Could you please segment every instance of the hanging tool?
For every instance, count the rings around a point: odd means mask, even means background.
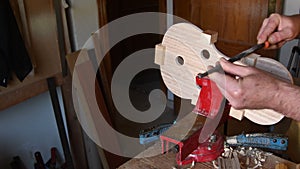
[[[46,169],[44,161],[40,152],[38,151],[34,153],[34,154],[36,161],[36,162],[34,166],[35,169]]]
[[[244,51],[229,59],[227,60],[232,63],[241,59],[258,50],[264,48],[268,48],[269,46],[269,42],[267,41],[264,43],[263,43],[255,45],[248,49]],[[201,78],[205,77],[214,72],[220,71],[221,69],[221,67],[218,63],[215,67],[203,73],[199,73],[198,76],[200,78]]]
[[[51,155],[50,159],[46,162],[46,166],[50,169],[58,169],[57,156],[58,153],[56,148],[54,147],[52,147],[51,150]]]

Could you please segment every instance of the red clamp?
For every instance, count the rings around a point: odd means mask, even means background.
[[[182,159],[180,155],[181,153],[179,152],[176,156],[176,160],[178,165],[185,165],[190,164],[194,162],[209,162],[214,160],[218,158],[224,151],[224,139],[219,132],[215,131],[216,132],[212,135],[210,137],[206,142],[200,143],[196,149],[184,159]],[[197,141],[199,140],[197,139],[196,139]]]
[[[218,158],[224,151],[224,139],[221,134],[217,131],[216,131],[211,135],[209,139],[202,143],[199,143],[199,137],[202,128],[201,128],[196,131],[188,138],[183,140],[179,140],[175,138],[169,136],[161,135],[160,137],[162,145],[162,153],[164,153],[169,149],[170,143],[177,145],[178,151],[176,155],[176,161],[179,166],[191,164],[194,162],[207,162],[212,161]]]
[[[215,82],[211,81],[209,78],[205,77],[201,78],[197,76],[196,77],[196,83],[201,89],[194,111],[195,112],[200,115],[211,118],[214,118],[217,114],[220,108],[221,102],[222,104],[223,97],[222,93],[220,91]],[[228,108],[228,106],[230,105],[226,104],[226,108]]]

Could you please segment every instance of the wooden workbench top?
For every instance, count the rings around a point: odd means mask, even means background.
[[[161,147],[160,143],[156,144],[137,156],[137,157],[130,160],[118,168],[119,169],[171,169],[176,166],[176,162],[175,157],[176,159],[176,153],[172,152],[161,154]],[[213,168],[213,166],[211,162],[207,162],[209,163],[197,163],[195,167],[200,169],[208,169]],[[151,157],[148,157],[155,154],[159,154]]]
[[[161,145],[160,140],[153,145],[151,146],[134,158],[125,163],[118,168],[119,169],[174,169],[172,168],[176,166],[176,153],[171,151],[167,153],[163,154],[161,152]],[[287,165],[289,169],[296,169],[296,164],[294,163],[278,157],[274,155],[269,155],[266,160],[263,164],[263,169],[268,169],[275,168],[275,165],[279,163],[283,163]],[[193,169],[207,169],[214,168],[212,162],[208,162],[204,163],[196,163]],[[182,125],[186,124],[186,120],[187,121],[191,122],[195,117],[194,113],[190,113],[192,114],[189,114],[177,123],[175,124],[180,125],[180,121],[181,122],[185,123]],[[177,132],[179,133],[183,132],[178,129]],[[172,130],[173,125],[172,127],[168,130]],[[242,159],[239,160],[242,161]]]
[[[158,153],[162,151],[161,150],[160,143],[156,143],[156,144],[148,149],[144,152],[120,166],[118,169],[174,169],[172,168],[176,166],[176,153],[172,152],[169,152],[165,154],[160,154]],[[266,161],[263,165],[262,169],[275,169],[275,165],[279,163],[283,163],[288,166],[288,169],[296,169],[296,164],[287,160],[281,158],[274,155],[269,155],[266,160]],[[204,163],[196,163],[193,169],[209,169],[214,168],[212,162],[208,162]],[[153,154],[159,154],[154,156],[150,157]]]

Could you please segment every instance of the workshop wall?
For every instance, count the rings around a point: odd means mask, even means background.
[[[97,0],[70,0],[69,19],[72,33],[70,33],[73,42],[73,46],[72,44],[74,50],[79,50],[85,43],[93,32],[97,31],[98,27],[98,13]]]
[[[284,64],[285,65],[289,64],[288,63],[291,52],[293,46],[297,46],[299,40],[294,40],[292,41],[287,43],[281,48],[280,53],[280,62]],[[284,6],[283,13],[286,15],[291,15],[298,14],[300,9],[300,1],[290,0],[285,0],[284,2]]]
[[[9,169],[11,160],[15,156],[19,156],[24,163],[27,168],[30,169],[34,168],[34,161],[35,163],[34,154],[36,151],[40,151],[45,161],[47,161],[50,157],[50,147],[56,147],[61,155],[61,157],[63,153],[62,148],[59,137],[53,110],[49,93],[45,91],[45,93],[39,95],[14,106],[0,112],[0,168],[5,168]],[[58,87],[59,99],[61,104],[62,102],[61,94]]]
[[[62,156],[63,152],[52,107],[49,93],[46,92],[42,94],[27,100],[21,103],[0,112],[0,168],[10,168],[9,164],[14,156],[20,156],[27,169],[32,169],[35,161],[33,152],[40,151],[45,161],[50,158],[50,147],[56,147]],[[70,0],[69,8],[71,31],[70,36],[73,40],[73,50],[79,50],[84,45],[85,41],[89,38],[90,34],[98,29],[98,14],[96,0]],[[59,88],[58,96],[61,104],[61,93]],[[62,109],[63,116],[64,114],[63,107]]]

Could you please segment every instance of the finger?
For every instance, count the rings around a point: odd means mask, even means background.
[[[268,41],[272,44],[276,44],[282,41],[290,40],[292,36],[292,31],[291,33],[290,29],[283,29],[283,30],[276,32],[273,33],[269,36]]]
[[[249,69],[249,67],[238,65],[232,63],[228,61],[223,58],[220,59],[220,64],[224,71],[230,74],[242,77],[246,76],[250,74]]]
[[[219,72],[215,72],[211,74],[210,73],[209,78],[215,82],[218,87],[220,91],[223,95],[225,97],[229,100],[230,100],[234,97],[233,96],[232,94],[238,90],[239,83],[238,80],[228,75],[223,74]]]
[[[274,44],[268,47],[266,50],[267,50],[271,49],[269,50],[281,48],[287,41],[282,41],[276,44]]]
[[[261,33],[264,31],[264,30],[267,24],[269,19],[267,18],[265,19],[264,19],[263,23],[259,31],[257,36],[258,44],[265,42],[267,40],[267,36]]]
[[[275,31],[276,31],[277,28],[280,22],[280,15],[278,14],[272,14],[269,18],[265,20],[261,29],[259,32],[258,36],[257,37],[258,43],[262,43],[266,41],[271,34]],[[270,43],[272,43],[271,41]]]

